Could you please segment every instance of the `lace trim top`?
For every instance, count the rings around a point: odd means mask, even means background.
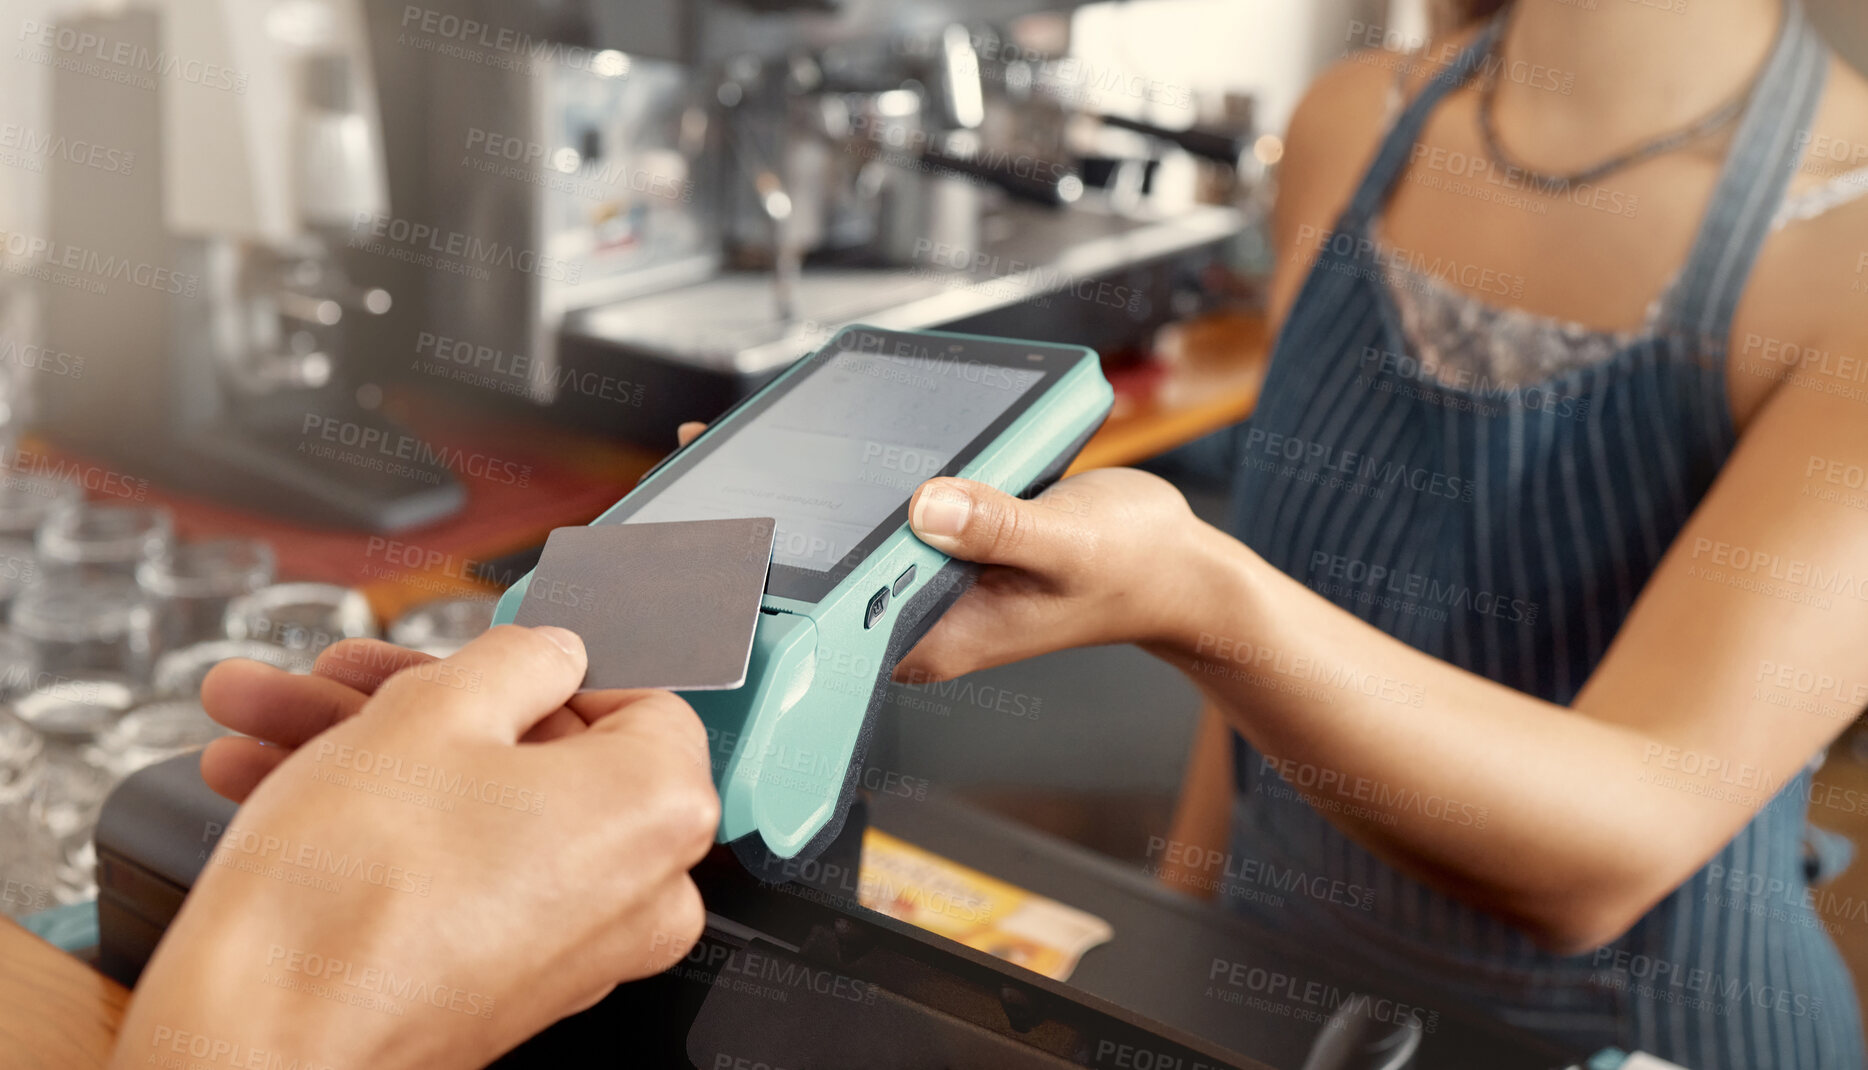
[[[1421,363],[1423,374],[1451,387],[1469,388],[1476,382],[1498,390],[1529,386],[1608,359],[1654,329],[1660,321],[1678,278],[1648,306],[1642,326],[1633,330],[1609,331],[1480,299],[1436,275],[1412,266],[1405,256],[1384,256],[1382,262],[1390,267],[1383,280],[1396,305],[1411,355]],[[1377,234],[1376,242],[1386,250],[1388,246]]]
[[[1477,381],[1502,389],[1532,385],[1605,360],[1653,330],[1659,322],[1678,283],[1677,275],[1649,306],[1642,325],[1634,330],[1608,331],[1483,300],[1430,273],[1411,266],[1406,257],[1386,255],[1381,260],[1390,268],[1383,278],[1395,302],[1412,355],[1421,362],[1423,373],[1450,387],[1466,387]],[[1787,195],[1772,219],[1772,230],[1814,218],[1868,194],[1868,166],[1836,175],[1821,185]],[[1384,127],[1392,125],[1406,101],[1399,79],[1390,86]],[[1377,241],[1387,254],[1393,252],[1379,236],[1380,219],[1375,221]]]

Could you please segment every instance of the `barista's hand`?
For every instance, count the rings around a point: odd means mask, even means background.
[[[924,482],[911,501],[910,524],[919,538],[950,556],[987,565],[976,583],[897,666],[894,679],[910,682],[941,680],[1062,649],[1109,643],[1185,639],[1190,608],[1203,603],[1193,596],[1202,582],[1193,548],[1202,541],[1226,538],[1194,516],[1180,492],[1163,479],[1132,469],[1098,469],[1059,482],[1029,502],[976,482],[951,477]],[[678,444],[686,446],[708,426],[691,421],[678,427]]]
[[[261,758],[253,741],[218,741],[203,762],[218,791],[247,796],[145,973],[120,1034],[116,1066],[191,1056],[226,1065],[274,1061],[335,1068],[480,1066],[556,1019],[593,1003],[619,981],[654,973],[677,961],[699,934],[705,914],[687,871],[710,846],[718,812],[702,725],[683,701],[662,691],[572,697],[587,664],[581,641],[561,629],[496,628],[444,661],[402,653],[409,666],[396,672],[387,644],[350,644],[350,657],[328,651],[319,678],[293,677],[247,663],[216,668],[203,692],[211,713],[236,727],[259,729],[282,746]],[[331,673],[346,667],[357,689],[338,684]],[[537,743],[539,727],[556,719],[553,737]]]
[[[900,681],[940,680],[1066,648],[1121,642],[1145,643],[1180,636],[1200,578],[1191,549],[1214,531],[1194,516],[1179,491],[1162,479],[1135,469],[1097,469],[1062,481],[1028,502],[979,483],[957,478],[935,478],[921,485],[910,504],[910,525],[919,538],[950,556],[987,565],[976,583],[901,662],[894,675]]]

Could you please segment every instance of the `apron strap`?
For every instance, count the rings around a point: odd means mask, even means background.
[[[1796,0],[1787,0],[1777,41],[1756,84],[1752,98],[1742,118],[1665,317],[1667,326],[1696,343],[1696,351],[1704,361],[1723,364],[1733,317],[1751,271],[1795,173],[1826,78],[1828,57],[1823,43]]]
[[[1504,25],[1508,5],[1488,22],[1452,63],[1434,74],[1396,119],[1385,136],[1376,156],[1339,221],[1336,233],[1359,232],[1380,210],[1395,183],[1405,171],[1426,121],[1443,97],[1464,85],[1481,69]]]

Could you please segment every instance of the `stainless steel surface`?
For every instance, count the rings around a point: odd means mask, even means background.
[[[978,249],[941,249],[929,243],[916,267],[896,269],[811,269],[801,275],[796,299],[799,318],[790,322],[774,314],[768,296],[770,277],[758,272],[731,272],[693,285],[596,308],[570,322],[569,331],[615,345],[632,347],[725,373],[756,374],[774,369],[817,347],[840,327],[853,321],[903,331],[946,323],[1069,289],[1128,265],[1160,258],[1226,239],[1239,231],[1243,217],[1232,208],[1202,207],[1156,222],[1084,210],[1066,213],[1024,208],[1007,238]],[[954,262],[972,265],[971,270],[953,270]]]
[[[449,380],[482,401],[502,395],[566,411],[587,407],[576,386],[593,372],[654,392],[662,409],[716,401],[693,375],[759,376],[796,357],[851,320],[909,329],[950,323],[1225,239],[1241,228],[1235,213],[1153,198],[1087,198],[1064,130],[1078,102],[1047,87],[1062,76],[1048,64],[1068,49],[1070,1],[890,0],[698,2],[673,15],[657,3],[500,4],[490,0],[436,0],[451,12],[563,43],[581,61],[490,66],[423,49],[378,50],[396,215],[497,248],[536,251],[545,270],[412,270],[378,255],[372,270],[418,292],[391,315],[388,368],[419,338],[435,344],[412,355],[423,380]],[[687,186],[678,203],[580,183],[593,149],[609,168],[684,167]],[[1115,347],[1128,340],[1104,335],[1111,308],[1082,305],[1079,327]],[[385,0],[373,0],[378,41],[405,31]],[[660,20],[639,49],[627,37],[630,17]],[[610,346],[683,370],[610,361]],[[588,419],[625,435],[639,414],[619,422],[598,407]],[[462,353],[494,355],[461,377]],[[1140,323],[1132,316],[1113,324],[1118,335]],[[605,238],[626,223],[622,242]]]
[[[725,134],[727,189],[721,206],[730,262],[739,267],[772,267],[782,305],[786,268],[807,255],[844,254],[890,262],[893,247],[920,225],[927,198],[916,172],[889,159],[891,149],[925,142],[926,95],[908,72],[884,51],[871,50],[862,62],[835,63],[806,53],[779,62],[743,56],[732,61],[714,92]]]
[[[45,345],[83,360],[85,376],[44,377],[36,427],[55,445],[179,489],[318,524],[389,530],[431,521],[458,508],[465,494],[450,472],[423,464],[417,477],[365,471],[313,446],[312,427],[353,426],[392,434],[369,392],[353,390],[365,340],[402,292],[350,272],[352,243],[390,213],[371,57],[379,50],[363,29],[362,0],[305,0],[292,4],[109,5],[59,23],[59,33],[90,34],[154,56],[187,40],[192,65],[240,73],[236,92],[185,76],[125,84],[61,63],[49,71],[50,129],[63,142],[119,146],[137,162],[112,173],[61,157],[49,165],[47,247],[99,250],[104,262],[142,265],[148,284],[50,287],[43,296]]]
[[[719,237],[711,202],[713,135],[707,111],[699,105],[700,81],[678,67],[615,53],[597,54],[588,63],[538,63],[495,69],[428,51],[405,49],[386,58],[383,81],[403,92],[385,95],[395,219],[491,255],[436,257],[435,270],[399,262],[404,249],[390,244],[368,259],[368,270],[411,291],[392,315],[393,366],[423,361],[446,367],[437,353],[412,348],[411,339],[444,336],[452,341],[514,356],[492,391],[547,404],[556,399],[559,327],[577,309],[705,277],[719,266]],[[488,25],[501,24],[497,9]]]

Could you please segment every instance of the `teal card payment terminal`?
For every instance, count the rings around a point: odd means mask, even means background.
[[[717,840],[726,844],[756,834],[767,851],[783,859],[813,857],[834,839],[861,784],[864,757],[893,668],[969,585],[976,567],[952,560],[914,537],[906,521],[911,494],[927,478],[958,475],[1028,497],[1058,478],[1105,418],[1114,399],[1095,352],[1087,348],[929,331],[901,332],[852,325],[713,422],[704,433],[651,470],[630,493],[592,522],[599,525],[752,517],[775,518],[775,542],[744,684],[736,689],[682,692],[706,724],[723,812]],[[512,621],[533,577],[528,573],[501,598],[495,621]]]

